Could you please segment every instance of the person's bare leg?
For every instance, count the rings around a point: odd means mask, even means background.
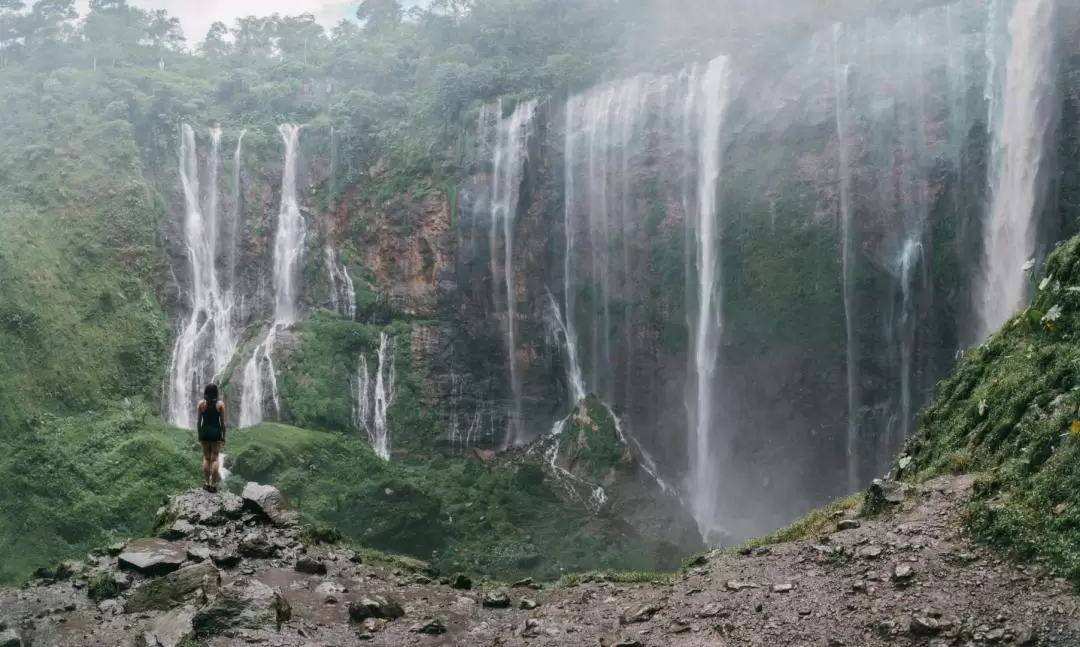
[[[210,484],[214,487],[216,487],[220,479],[220,445],[218,442],[214,442],[209,444],[211,445],[210,468]]]
[[[203,464],[204,486],[210,486],[212,482],[211,480],[213,464],[212,462],[213,456],[213,443],[203,442]]]

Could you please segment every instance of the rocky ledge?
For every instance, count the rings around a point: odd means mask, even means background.
[[[530,581],[476,589],[465,574],[441,579],[423,562],[404,558],[375,566],[342,547],[306,544],[312,535],[299,526],[288,502],[273,487],[248,484],[242,496],[193,491],[170,498],[158,513],[159,537],[134,540],[92,554],[83,562],[66,562],[21,589],[0,591],[0,647],[177,647],[251,645],[302,647],[342,647],[352,645],[577,645],[593,647],[728,646],[816,646],[917,645],[930,647],[1000,645],[1080,645],[1080,606],[1068,583],[1043,577],[1038,569],[1007,563],[972,545],[961,534],[956,518],[971,489],[971,478],[938,479],[902,497],[891,495],[882,499],[891,510],[876,519],[835,518],[835,530],[809,540],[700,557],[686,573],[652,582],[625,585],[613,577],[586,577],[547,589]]]

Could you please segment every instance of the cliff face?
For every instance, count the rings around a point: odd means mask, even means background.
[[[1007,46],[980,8],[969,2],[820,33],[790,54],[741,69],[738,59],[605,84],[569,98],[501,104],[484,109],[458,169],[387,192],[379,165],[343,193],[312,142],[301,165],[301,203],[308,229],[300,295],[305,319],[329,309],[336,319],[300,323],[279,338],[283,420],[369,436],[373,424],[361,419],[362,383],[393,357],[399,385],[387,404],[394,452],[459,455],[542,439],[589,393],[609,406],[664,479],[685,492],[693,458],[704,441],[724,502],[714,501],[740,537],[761,531],[882,473],[913,427],[915,413],[973,336],[977,279],[988,260],[982,249],[995,151],[991,96],[1002,91],[989,74],[986,52]],[[246,158],[240,175],[244,234],[238,244],[239,329],[271,318],[273,238],[281,170],[264,147]],[[1040,235],[1048,241],[1075,230],[1074,141],[1079,120],[1075,57],[1061,57],[1062,108],[1058,160],[1063,173],[1039,222]],[[168,235],[172,269],[164,290],[170,311],[183,310],[176,296],[185,272],[173,207]],[[714,217],[715,286],[705,288],[701,238],[704,210]],[[263,331],[250,328],[226,378],[232,399],[239,398],[239,372]],[[1076,30],[1076,10],[1065,8],[1059,21],[1063,39]],[[719,313],[706,319],[715,341],[699,335],[706,296]],[[706,342],[715,343],[716,360],[699,366]],[[380,352],[379,334],[394,338],[390,356]],[[708,424],[700,425],[702,400],[711,403]],[[719,141],[699,136],[715,125]]]

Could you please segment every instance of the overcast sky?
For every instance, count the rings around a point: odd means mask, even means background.
[[[213,22],[220,21],[230,26],[236,18],[251,15],[270,15],[276,13],[291,15],[312,13],[324,24],[331,25],[343,18],[355,18],[356,7],[360,4],[360,0],[130,0],[131,4],[148,9],[165,9],[182,20],[186,38],[193,43],[202,40]],[[90,0],[79,0],[81,15],[86,13]],[[418,4],[420,0],[404,1],[404,5]]]

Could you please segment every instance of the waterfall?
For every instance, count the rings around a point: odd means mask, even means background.
[[[287,326],[296,322],[297,314],[299,269],[303,254],[306,235],[305,224],[299,208],[296,189],[297,161],[300,126],[285,124],[278,127],[285,144],[285,164],[281,194],[281,205],[275,242],[274,265],[275,307],[275,325]]]
[[[918,314],[915,301],[918,275],[916,269],[922,267],[922,284],[927,284],[926,265],[922,260],[924,252],[922,243],[914,239],[908,239],[904,244],[900,262],[900,271],[902,295],[902,303],[900,316],[899,337],[901,370],[900,415],[899,433],[890,438],[887,447],[890,452],[887,460],[902,448],[904,442],[911,432],[914,422],[913,387],[915,365],[916,339],[916,318]]]
[[[380,333],[380,339],[374,384],[372,382],[367,359],[365,355],[360,355],[356,381],[356,401],[354,405],[354,421],[358,430],[363,431],[378,456],[388,462],[391,457],[391,436],[388,420],[388,413],[394,402],[396,385],[394,345],[394,338],[385,331]]]
[[[714,440],[722,435],[714,418],[715,374],[721,329],[720,234],[718,195],[724,125],[730,70],[728,57],[718,57],[705,68],[666,76],[645,75],[605,84],[569,98],[565,109],[564,156],[564,220],[565,250],[561,302],[549,293],[552,329],[566,353],[570,401],[575,405],[588,393],[598,394],[605,406],[636,404],[630,401],[635,326],[644,324],[635,304],[649,298],[639,292],[638,272],[651,271],[654,257],[640,253],[644,236],[658,236],[674,219],[662,195],[646,193],[631,174],[645,159],[662,156],[674,148],[676,164],[665,167],[663,181],[684,185],[683,213],[693,234],[686,246],[695,281],[687,296],[698,301],[700,309],[689,318],[694,356],[688,365],[692,384],[687,390],[687,413],[690,419],[686,443],[691,472],[686,481],[703,534],[716,525],[720,447]],[[612,412],[621,440],[634,447],[647,473],[668,490],[648,453]],[[566,419],[555,424],[550,435],[557,437],[566,425]],[[650,202],[648,213],[641,213],[642,195]]]
[[[964,197],[964,180],[979,163],[968,146],[969,132],[995,110],[986,83],[994,74],[992,29],[980,27],[994,23],[994,8],[979,0],[963,0],[890,21],[875,20],[834,26],[825,41],[830,45],[839,183],[837,197],[840,241],[848,415],[845,444],[847,489],[853,492],[884,472],[912,429],[914,415],[928,393],[919,376],[930,373],[934,356],[931,282],[928,265],[934,262],[931,232],[933,218],[948,220],[937,231],[953,237],[952,245],[937,244],[936,254],[951,257],[962,267],[973,260],[964,256],[979,234],[965,223],[973,202]],[[955,277],[955,290],[967,288],[967,278]],[[944,189],[952,191],[952,200],[936,202]],[[933,208],[948,209],[931,218]]]
[[[354,408],[354,421],[358,430],[363,431],[370,442],[374,443],[374,437],[372,431],[372,418],[371,397],[372,385],[366,356],[360,354],[356,382],[356,402]]]
[[[502,119],[503,105],[501,101],[495,106],[485,106],[480,113],[480,131],[491,150],[492,168],[490,195],[488,203],[490,258],[491,273],[493,280],[493,300],[497,308],[502,305],[506,322],[505,331],[513,406],[511,428],[506,435],[504,445],[516,445],[526,441],[522,418],[522,384],[518,359],[517,310],[518,289],[514,276],[513,236],[529,139],[537,105],[536,100],[519,103],[508,118]]]
[[[205,382],[217,379],[227,366],[235,350],[235,342],[232,326],[232,296],[222,289],[216,262],[218,255],[218,195],[221,130],[215,127],[211,132],[211,151],[208,163],[208,181],[206,209],[202,209],[195,133],[191,126],[185,124],[182,128],[179,158],[180,175],[185,207],[184,234],[190,273],[189,302],[190,312],[180,329],[171,354],[167,395],[167,418],[173,425],[189,428],[194,425],[194,405]]]
[[[299,126],[284,124],[279,127],[285,150],[281,197],[274,251],[274,268],[273,281],[275,296],[275,317],[266,336],[253,352],[244,368],[240,422],[241,427],[256,425],[264,419],[263,405],[266,399],[265,388],[269,386],[277,418],[282,415],[272,355],[279,331],[292,325],[297,320],[297,308],[299,272],[306,236],[306,227],[297,201],[296,184]]]
[[[692,95],[702,138],[698,162],[697,212],[693,225],[696,244],[695,261],[698,282],[697,311],[692,328],[693,339],[693,382],[696,388],[691,415],[690,464],[689,488],[693,513],[704,538],[719,528],[718,499],[721,495],[718,478],[717,456],[713,448],[713,437],[718,431],[713,409],[718,353],[723,324],[721,295],[719,247],[720,230],[717,196],[721,159],[721,135],[727,103],[729,69],[728,58],[718,58],[711,62],[703,76],[695,81],[697,87]]]
[[[374,431],[373,446],[376,454],[384,460],[389,461],[391,456],[391,442],[387,418],[388,411],[394,402],[395,392],[395,363],[393,339],[385,332],[381,332],[378,356],[378,362],[374,393]]]
[[[228,239],[229,247],[227,258],[229,301],[235,304],[236,286],[236,270],[238,258],[240,223],[243,217],[242,169],[243,140],[247,130],[242,130],[238,139],[233,158],[233,181],[232,206],[228,223],[229,231]],[[232,318],[234,322],[242,319],[243,313],[234,313]]]
[[[330,293],[333,310],[351,319],[355,319],[356,309],[356,300],[354,284],[346,267],[340,263],[338,256],[329,244],[325,248],[325,263],[331,286]]]
[[[994,138],[995,163],[991,166],[993,199],[984,230],[984,259],[978,294],[978,338],[984,341],[1028,301],[1030,281],[1024,265],[1037,255],[1042,209],[1050,181],[1052,148],[1049,144],[1058,125],[1059,108],[1056,102],[1057,68],[1055,50],[1055,0],[1016,0],[1009,24],[1010,47],[1006,66],[1001,104],[992,104],[1002,111]]]
[[[859,380],[853,306],[854,271],[853,252],[854,239],[851,234],[852,212],[852,170],[850,160],[847,119],[848,107],[848,85],[850,73],[850,66],[840,64],[841,25],[837,24],[834,29],[834,48],[836,76],[836,120],[838,140],[840,185],[839,200],[841,231],[842,279],[846,334],[846,349],[848,417],[846,445],[848,488],[851,492],[858,488],[858,436],[859,428],[857,414],[860,400],[858,390]]]

